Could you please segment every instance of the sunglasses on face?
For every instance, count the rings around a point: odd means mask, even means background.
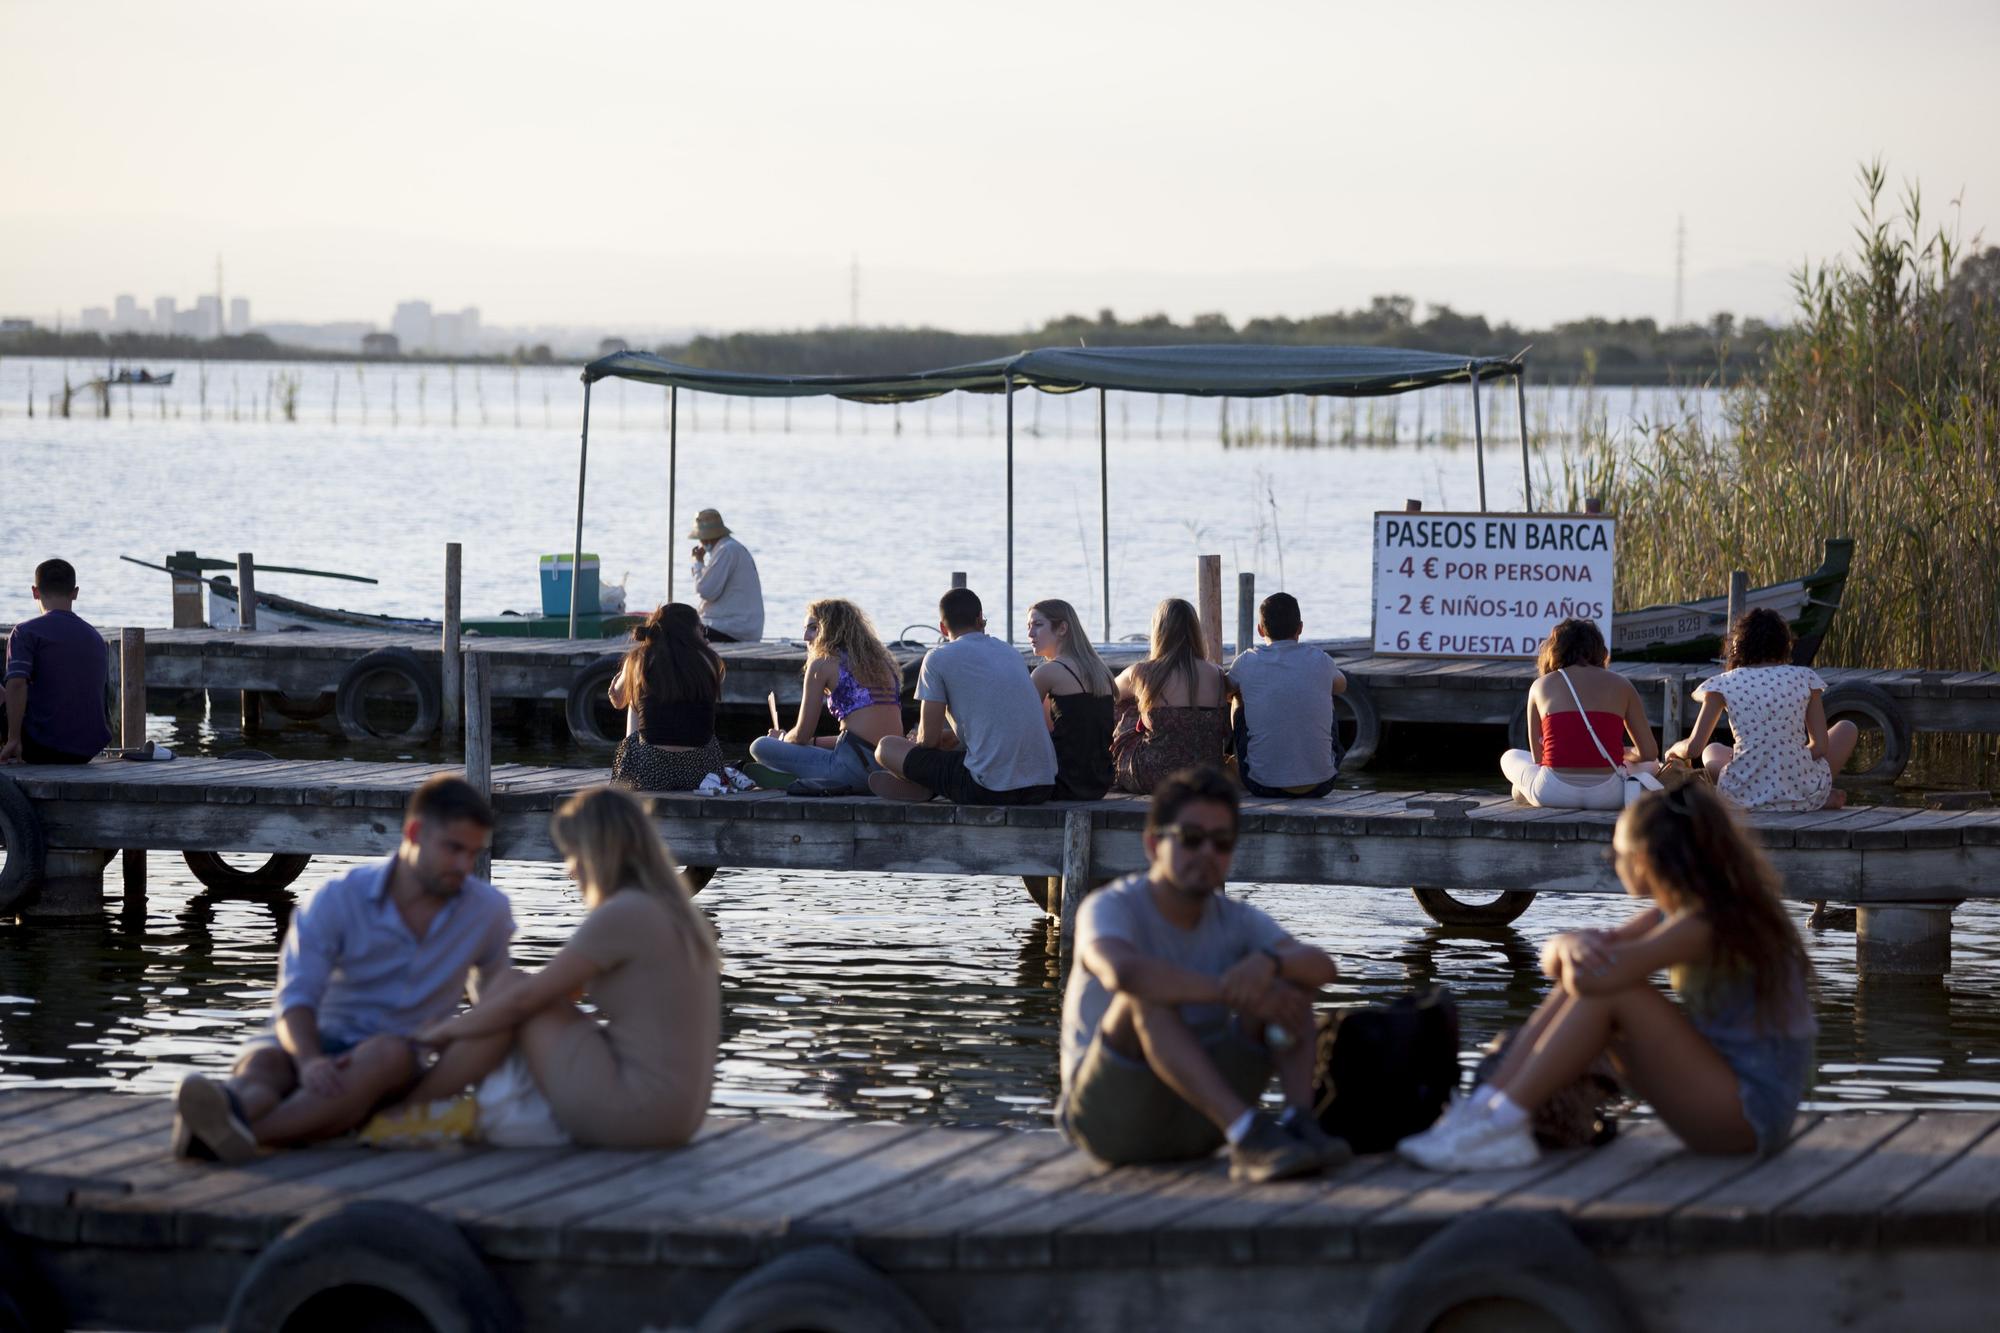
[[[1207,845],[1212,845],[1218,853],[1227,854],[1232,852],[1237,842],[1237,833],[1232,830],[1214,830],[1175,824],[1161,827],[1158,831],[1161,836],[1171,837],[1187,851],[1198,851]]]

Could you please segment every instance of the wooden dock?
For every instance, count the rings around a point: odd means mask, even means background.
[[[1693,1157],[1654,1122],[1632,1123],[1606,1148],[1549,1153],[1526,1170],[1441,1176],[1371,1156],[1320,1179],[1258,1186],[1230,1184],[1220,1161],[1100,1172],[1052,1132],[779,1119],[712,1119],[692,1146],[672,1152],[327,1147],[273,1154],[237,1169],[169,1160],[165,1100],[103,1093],[16,1091],[0,1095],[0,1286],[59,1327],[275,1327],[285,1304],[334,1287],[315,1312],[364,1327],[370,1288],[394,1292],[418,1310],[493,1312],[488,1322],[429,1321],[432,1328],[958,1330],[974,1333],[1106,1328],[1379,1329],[1515,1327],[1537,1308],[1567,1322],[1525,1325],[1597,1330],[1952,1329],[1984,1326],[2000,1229],[2000,1117],[1962,1112],[1801,1115],[1793,1143],[1770,1159]]]
[[[408,651],[434,679],[442,663],[442,645],[432,636],[378,631],[241,631],[200,628],[145,630],[146,680],[149,688],[272,692],[297,696],[334,695],[362,658],[385,649]],[[1368,762],[1387,726],[1402,724],[1508,726],[1517,745],[1525,745],[1525,695],[1535,676],[1532,662],[1378,657],[1360,640],[1322,641],[1351,682],[1343,709],[1353,728],[1349,768]],[[1829,686],[1828,711],[1881,734],[1883,754],[1869,776],[1892,779],[1906,765],[1914,732],[2000,732],[2000,672],[1882,671],[1821,667]],[[574,702],[601,697],[623,646],[621,640],[470,639],[462,651],[485,657],[494,699],[543,700],[564,705],[579,740],[604,744],[603,728]],[[716,645],[728,665],[724,706],[762,716],[770,692],[790,711],[798,702],[805,651],[803,644],[768,640],[762,643]],[[1617,668],[1633,680],[1665,742],[1680,738],[1694,715],[1690,692],[1716,668],[1634,662]],[[912,692],[922,649],[893,649],[904,670],[905,697]],[[1118,643],[1104,650],[1114,670],[1143,656],[1143,645]],[[105,638],[116,646],[120,631],[107,628]]]
[[[657,826],[682,862],[691,865],[926,874],[1061,877],[1063,891],[1052,898],[1067,937],[1084,885],[1143,868],[1144,799],[1116,795],[1101,802],[1004,808],[902,803],[873,797],[793,798],[772,791],[717,796],[655,795]],[[1492,793],[1349,791],[1321,800],[1246,800],[1234,881],[1418,890],[1427,910],[1438,911],[1437,893],[1513,893],[1511,904],[1472,910],[1457,923],[1505,924],[1537,894],[1622,893],[1604,854],[1616,818],[1610,813],[1526,808]],[[0,775],[27,797],[49,848],[380,855],[398,845],[401,813],[413,787],[432,774],[457,770],[438,765],[182,758],[163,764],[101,760],[82,767],[20,766]],[[1901,806],[1859,806],[1837,811],[1755,815],[1750,822],[1794,899],[1857,904],[1862,910],[1857,946],[1864,969],[1941,973],[1947,968],[1950,908],[1963,899],[2000,897],[2000,810],[1943,811]],[[569,793],[607,780],[603,770],[502,765],[492,769],[496,859],[558,861],[548,829],[550,811]]]

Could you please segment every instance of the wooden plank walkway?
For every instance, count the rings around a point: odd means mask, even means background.
[[[1097,1328],[1115,1310],[1125,1327],[1296,1327],[1300,1309],[1312,1309],[1311,1327],[1356,1328],[1384,1276],[1448,1226],[1478,1214],[1531,1212],[1561,1218],[1616,1279],[1648,1328],[1970,1327],[2000,1236],[2000,1116],[1956,1112],[1802,1115],[1793,1144],[1771,1159],[1694,1157],[1654,1122],[1632,1123],[1605,1149],[1554,1152],[1522,1171],[1439,1176],[1382,1157],[1364,1158],[1325,1178],[1260,1186],[1231,1184],[1220,1160],[1101,1172],[1052,1133],[793,1120],[712,1119],[690,1147],[671,1152],[472,1148],[378,1151],[340,1145],[275,1154],[238,1168],[171,1161],[165,1154],[169,1109],[163,1100],[94,1092],[12,1091],[0,1096],[0,1218],[61,1292],[70,1323],[152,1328],[212,1325],[255,1254],[306,1213],[369,1199],[415,1204],[457,1224],[521,1305],[527,1327],[688,1327],[744,1271],[788,1251],[830,1244],[873,1264],[943,1329]],[[1929,1276],[1894,1293],[1869,1288],[1886,1273]]]
[[[1143,868],[1144,799],[1117,795],[1100,802],[1004,808],[894,802],[873,797],[793,798],[774,791],[717,797],[663,793],[654,797],[658,826],[683,863],[716,866],[985,875],[1061,875],[1067,843],[1083,848],[1073,871],[1101,879]],[[241,761],[183,757],[167,763],[94,762],[84,767],[17,766],[4,771],[33,801],[51,847],[374,855],[391,851],[400,837],[400,813],[417,783],[451,766],[337,761]],[[1320,800],[1248,800],[1232,877],[1239,882],[1603,893],[1621,892],[1605,856],[1614,814],[1521,807],[1493,793],[1353,791]],[[1797,900],[1863,903],[1934,902],[2000,896],[2000,810],[1938,811],[1897,806],[1858,806],[1834,812],[1756,815],[1749,821]],[[607,780],[603,770],[500,765],[493,770],[496,859],[559,860],[548,832],[548,813],[569,793]]]

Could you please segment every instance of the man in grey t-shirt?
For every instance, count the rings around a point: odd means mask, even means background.
[[[1222,894],[1239,825],[1236,787],[1219,769],[1201,768],[1172,775],[1154,793],[1143,840],[1151,867],[1087,896],[1077,917],[1076,958],[1065,993],[1060,1054],[1063,1093],[1057,1119],[1073,1143],[1111,1165],[1202,1157],[1229,1143],[1232,1179],[1259,1181],[1310,1173],[1348,1160],[1348,1145],[1323,1133],[1311,1115],[1315,1033],[1310,994],[1337,977],[1335,962],[1323,950],[1297,942],[1263,911]],[[1288,1106],[1282,1121],[1256,1108],[1275,1064]]]
[[[1229,684],[1236,695],[1235,750],[1244,787],[1252,796],[1321,798],[1331,791],[1339,770],[1340,755],[1333,698],[1345,692],[1346,678],[1323,650],[1300,642],[1303,625],[1299,604],[1290,594],[1279,592],[1264,599],[1259,608],[1257,628],[1268,644],[1239,654],[1228,670]]]
[[[1018,651],[985,633],[981,601],[969,589],[955,588],[940,598],[940,632],[947,640],[925,655],[915,692],[921,708],[917,738],[886,737],[877,744],[876,758],[886,772],[871,775],[870,788],[878,794],[923,801],[938,793],[957,804],[1029,804],[1047,801],[1054,791],[1056,759],[1041,698]]]

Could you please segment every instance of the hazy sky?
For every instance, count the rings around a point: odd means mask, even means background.
[[[1589,313],[1670,315],[1676,215],[1687,218],[1687,312],[1783,313],[1789,268],[1850,244],[1857,162],[1881,154],[1896,181],[1921,180],[1934,219],[1962,197],[1961,232],[2000,238],[2000,4],[1993,0],[1652,5],[1401,3],[720,4],[136,3],[0,0],[0,313],[44,317],[113,298],[212,291],[216,252],[260,319],[386,319],[399,298],[481,306],[487,322],[749,327],[845,322],[851,255],[860,258],[862,321],[1009,328],[1067,310],[1310,314],[1392,290],[1531,323]]]

